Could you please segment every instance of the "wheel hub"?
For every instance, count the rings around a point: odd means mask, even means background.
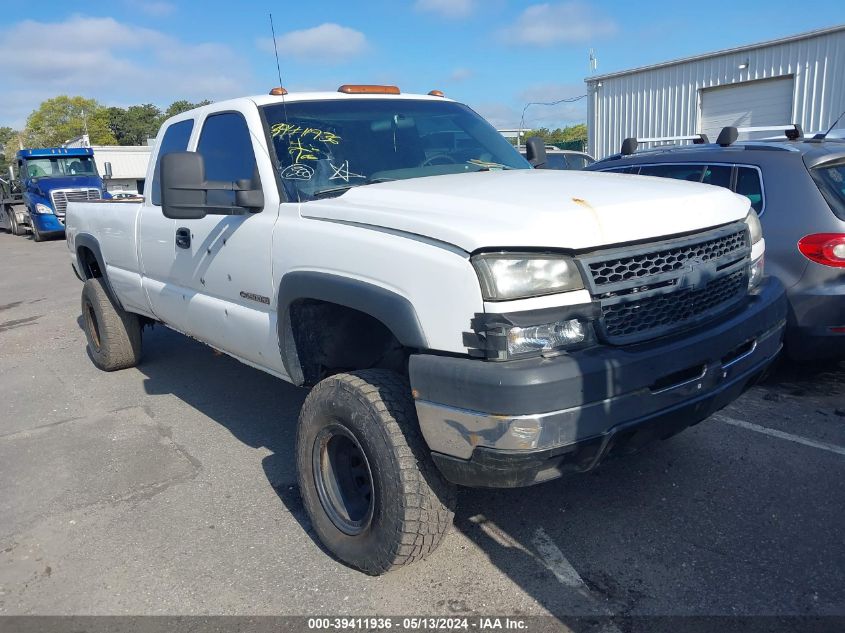
[[[333,424],[321,430],[315,439],[312,455],[313,472],[319,499],[327,515],[337,528],[348,535],[358,535],[368,527],[372,519],[374,502],[372,474],[367,459],[356,438],[344,427],[339,424]]]

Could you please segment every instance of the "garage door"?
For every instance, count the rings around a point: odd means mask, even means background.
[[[700,130],[714,142],[723,127],[727,126],[744,127],[774,125],[779,125],[792,122],[793,78],[791,77],[754,81],[729,86],[705,89],[701,90],[701,119]],[[778,133],[762,133],[754,135],[746,135],[741,138],[774,136]]]

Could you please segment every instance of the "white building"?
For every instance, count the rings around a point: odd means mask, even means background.
[[[103,177],[106,188],[110,193],[126,192],[143,194],[144,182],[150,158],[151,146],[92,146],[95,161],[99,174]],[[112,177],[106,180],[105,162],[111,163]]]
[[[845,24],[780,39],[609,74],[586,78],[588,98],[588,151],[598,159],[619,151],[624,137],[641,137],[681,136],[703,133],[713,142],[723,126],[744,127],[798,123],[806,133],[827,129],[845,109]]]

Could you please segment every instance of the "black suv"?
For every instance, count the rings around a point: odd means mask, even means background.
[[[806,139],[796,125],[785,132],[787,139],[736,141],[742,128],[725,127],[716,143],[708,143],[706,137],[697,138],[692,145],[673,145],[638,151],[636,139],[625,139],[623,151],[588,166],[585,170],[680,179],[723,187],[747,197],[761,218],[766,242],[766,271],[780,278],[786,287],[790,306],[786,339],[787,354],[794,359],[845,358],[845,140],[828,138],[821,134]]]

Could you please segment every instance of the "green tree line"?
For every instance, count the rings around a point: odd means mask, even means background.
[[[572,126],[551,130],[547,128],[541,128],[523,131],[522,139],[534,136],[538,136],[543,139],[546,144],[553,145],[563,149],[583,151],[586,146],[587,140],[587,128],[586,124],[578,124]]]
[[[87,132],[92,145],[144,145],[147,139],[155,136],[162,122],[170,117],[190,109],[211,103],[207,99],[196,103],[185,100],[179,100],[172,103],[164,110],[153,104],[132,105],[126,108],[104,106],[95,100],[77,96],[62,95],[42,102],[28,117],[23,130],[15,130],[9,126],[0,127],[0,165],[3,174],[8,173],[8,165],[14,161],[15,153],[22,146],[27,148],[56,147]]]

